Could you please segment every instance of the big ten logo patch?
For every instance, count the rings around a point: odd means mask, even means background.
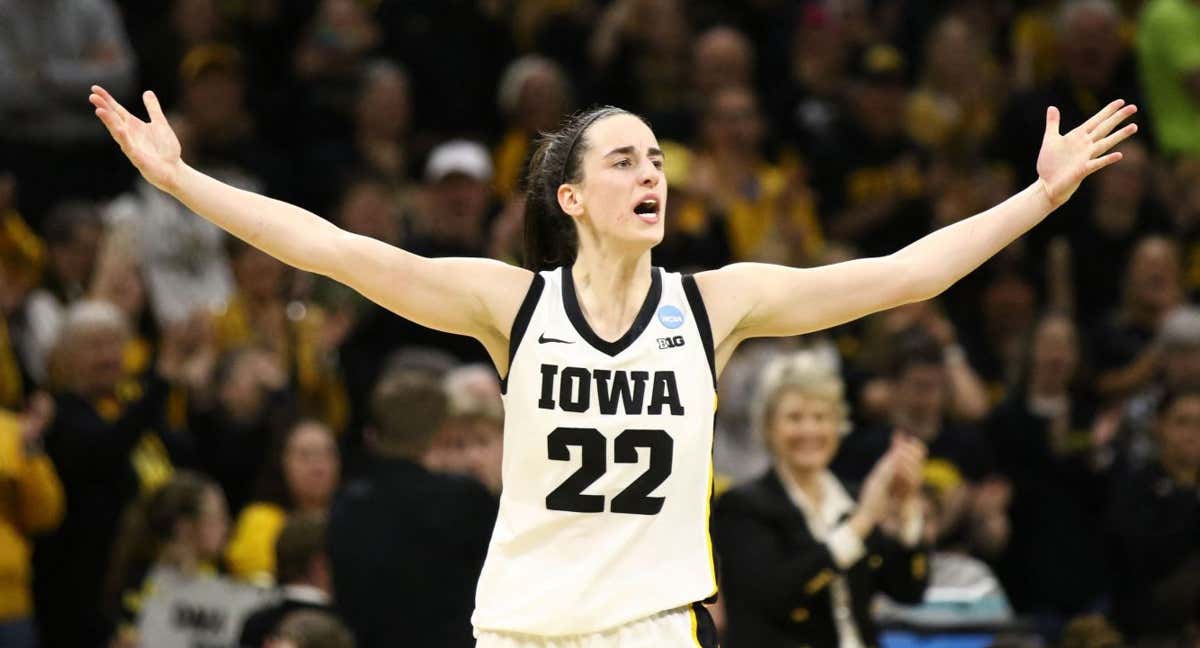
[[[684,338],[681,336],[672,336],[674,337],[657,338],[658,348],[661,349],[669,349],[683,346],[685,342]]]

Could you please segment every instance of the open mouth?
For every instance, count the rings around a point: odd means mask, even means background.
[[[659,219],[659,201],[652,199],[641,201],[634,209],[634,213],[643,221],[649,223],[656,223]]]

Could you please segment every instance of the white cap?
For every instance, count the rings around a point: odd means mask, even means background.
[[[1200,308],[1189,305],[1173,308],[1162,321],[1159,328],[1159,334],[1160,342],[1169,350],[1188,350],[1200,348]]]
[[[492,165],[487,149],[477,142],[460,139],[445,142],[437,146],[430,154],[425,171],[427,181],[438,181],[453,173],[461,173],[483,182],[490,181],[492,174]]]

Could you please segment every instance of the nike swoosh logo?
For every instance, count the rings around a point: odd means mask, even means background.
[[[547,338],[544,333],[539,336],[538,341],[540,344],[551,343],[555,343],[572,344],[575,342],[560,339],[552,338]]]

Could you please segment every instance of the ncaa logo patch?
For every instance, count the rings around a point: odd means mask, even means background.
[[[665,305],[659,308],[657,315],[660,322],[664,326],[670,329],[676,329],[683,325],[684,321],[684,316],[680,309],[672,305]]]

